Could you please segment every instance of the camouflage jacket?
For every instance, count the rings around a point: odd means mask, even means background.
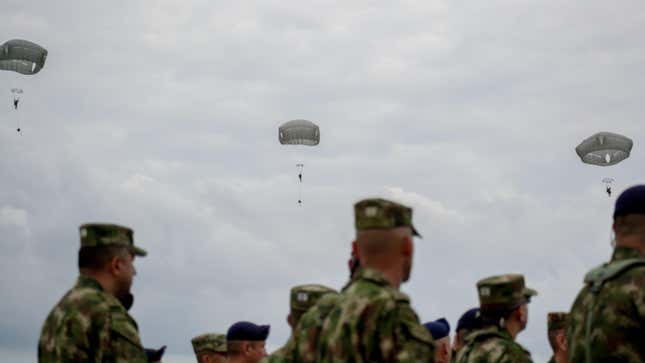
[[[305,362],[355,362],[359,363],[374,362],[434,362],[434,343],[428,331],[420,324],[407,296],[391,286],[381,273],[367,268],[361,268],[340,295],[331,294],[324,297],[302,317],[297,329],[296,342],[296,359]]]
[[[61,363],[74,362],[147,363],[147,358],[144,349],[140,341],[136,322],[128,313],[121,303],[112,295],[105,292],[97,281],[89,277],[80,276],[76,284],[59,302],[50,313],[44,323],[38,345],[38,363]]]
[[[490,326],[468,335],[465,346],[459,351],[456,360],[457,363],[532,363],[530,353],[522,347],[519,343],[515,342],[510,334],[506,330],[496,326]]]
[[[596,293],[589,280],[577,297],[571,309],[569,325],[567,331],[567,338],[569,349],[569,362],[574,363],[587,362],[587,358],[594,362],[626,362],[641,363],[645,362],[645,264],[639,264],[623,270],[605,281]],[[627,260],[644,258],[637,250],[626,248],[616,248],[609,264],[600,268],[614,267]],[[589,352],[585,342],[587,334],[589,328]]]

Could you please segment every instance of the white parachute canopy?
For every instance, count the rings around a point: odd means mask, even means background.
[[[319,144],[320,140],[320,131],[318,126],[312,122],[307,120],[298,119],[296,120],[289,121],[279,126],[279,140],[282,145],[299,145],[314,146]]]
[[[583,140],[575,149],[578,155],[584,163],[599,166],[609,166],[614,165],[628,158],[630,154],[633,144],[632,140],[622,135],[608,132],[600,132]]]

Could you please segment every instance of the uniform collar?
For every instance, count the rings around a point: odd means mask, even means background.
[[[642,256],[640,252],[636,249],[624,247],[616,247],[613,253],[611,261],[623,260],[635,258],[642,258],[645,256]]]
[[[391,286],[392,284],[386,278],[384,274],[374,269],[369,268],[365,267],[361,267],[357,272],[355,277],[352,279],[353,281],[360,280],[367,280],[381,286]]]
[[[100,284],[97,280],[91,277],[84,275],[79,275],[79,276],[76,283],[77,287],[89,288],[94,289],[100,291],[104,291],[103,287]]]

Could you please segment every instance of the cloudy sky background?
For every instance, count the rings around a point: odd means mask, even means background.
[[[293,285],[314,282],[340,288],[347,278],[346,264],[353,235],[352,202],[367,196],[384,196],[415,207],[415,223],[425,238],[418,240],[412,280],[403,287],[423,321],[446,316],[453,325],[462,312],[478,303],[474,283],[484,276],[519,271],[540,294],[531,304],[529,327],[518,337],[538,362],[549,358],[545,317],[547,311],[568,310],[586,271],[610,256],[610,217],[614,199],[605,196],[601,178],[614,176],[616,191],[643,181],[645,158],[642,148],[645,83],[643,37],[645,33],[645,4],[641,1],[443,1],[237,1],[185,0],[88,2],[4,0],[0,17],[1,42],[18,37],[34,41],[50,50],[44,70],[32,77],[0,72],[0,92],[6,95],[0,111],[0,290],[0,354],[17,362],[34,362],[41,321],[77,277],[78,224],[90,221],[116,222],[134,227],[136,242],[150,251],[148,258],[137,260],[134,314],[146,346],[168,345],[167,362],[193,362],[189,338],[208,331],[224,332],[236,320],[272,324],[268,347],[277,348],[287,339],[288,290]],[[605,169],[582,164],[573,150],[579,141],[598,131],[619,132],[635,140],[631,159]],[[302,117],[320,124],[322,142],[317,148],[279,146],[276,129],[283,121]],[[19,112],[23,133],[17,135],[9,88],[20,87],[25,91]],[[304,206],[297,207],[297,162],[304,162]]]

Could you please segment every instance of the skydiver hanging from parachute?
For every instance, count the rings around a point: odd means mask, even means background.
[[[39,72],[44,66],[46,58],[48,53],[46,49],[32,42],[19,39],[13,39],[0,45],[0,70],[4,70],[16,72],[25,75],[33,75]],[[10,90],[13,95],[13,102],[14,110],[17,111],[20,101],[20,95],[24,92],[19,88],[14,88]],[[20,122],[16,114],[16,129],[19,134],[21,131]]]
[[[633,144],[632,140],[622,135],[608,132],[600,132],[583,140],[575,149],[582,162],[587,164],[605,167],[617,164],[629,157]],[[613,178],[608,177],[601,180],[605,185],[605,191],[609,198],[612,194],[611,183],[615,182]]]
[[[319,144],[320,138],[320,134],[319,127],[311,121],[303,120],[293,120],[282,124],[279,128],[279,140],[282,145],[297,145],[314,146]],[[304,163],[297,163],[296,165],[298,173],[298,205],[301,206],[303,201],[302,198],[302,191],[303,173]]]

